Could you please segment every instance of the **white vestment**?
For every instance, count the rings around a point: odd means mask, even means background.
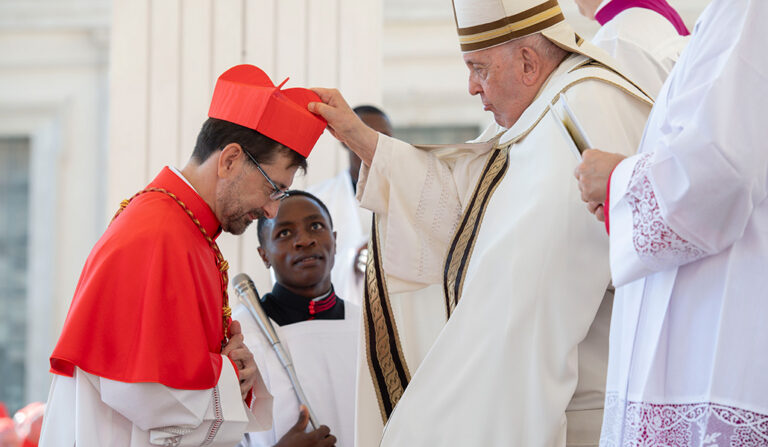
[[[372,165],[362,170],[358,190],[362,205],[376,213],[391,307],[404,357],[412,377],[390,417],[380,445],[384,446],[564,446],[566,441],[566,408],[569,412],[569,444],[596,445],[602,412],[609,303],[602,298],[609,281],[607,238],[603,229],[584,208],[573,172],[578,162],[575,147],[546,106],[562,91],[595,145],[610,143],[628,155],[635,152],[651,104],[634,87],[612,72],[596,67],[581,67],[588,59],[573,54],[556,69],[535,101],[495,143],[424,151],[380,134]],[[508,148],[508,168],[486,205],[461,288],[461,299],[446,324],[446,302],[442,283],[446,254],[465,207],[472,206],[475,186],[487,161],[495,159],[498,148]],[[382,414],[372,366],[376,353],[363,348],[359,370],[357,445],[376,446],[382,431]],[[587,342],[583,343],[600,307],[600,314]],[[384,381],[390,386],[387,364],[382,365]],[[376,337],[376,351],[387,344]],[[492,131],[481,136],[480,141],[492,137]]]
[[[679,35],[673,24],[658,12],[640,7],[635,7],[624,10],[602,26],[592,39],[592,43],[608,52],[618,62],[620,69],[655,99],[663,84],[688,41],[690,37]],[[611,0],[605,0],[597,9],[598,13]]]
[[[638,155],[620,163],[611,176],[609,211],[611,264],[616,293],[610,339],[610,352],[602,446],[768,446],[768,184],[768,128],[765,110],[768,99],[768,34],[764,28],[768,17],[768,3],[762,0],[714,1],[701,16],[690,42],[665,85],[651,115]]]
[[[331,274],[335,290],[339,297],[345,301],[360,306],[363,298],[364,276],[356,270],[357,255],[360,247],[366,245],[370,236],[371,220],[371,212],[359,206],[353,189],[349,171],[345,169],[336,176],[325,181],[307,188],[307,191],[315,195],[322,200],[329,210],[333,221],[334,230],[337,234],[335,262]]]
[[[292,358],[297,376],[319,424],[327,425],[337,440],[336,447],[350,447],[354,445],[354,396],[360,317],[360,308],[345,301],[345,318],[341,320],[312,320],[282,326],[272,323],[283,346]],[[290,380],[274,351],[261,332],[256,322],[244,306],[240,306],[234,313],[234,318],[240,322],[247,346],[252,351],[263,378],[270,392],[274,396],[272,429],[256,433],[249,433],[240,445],[244,447],[254,447],[273,446],[298,421],[299,403]]]
[[[126,383],[102,378],[76,368],[73,377],[54,375],[46,409],[39,446],[44,447],[74,446],[81,447],[141,447],[155,445],[178,446],[209,446],[232,447],[247,431],[268,429],[271,425],[271,398],[262,381],[258,380],[253,390],[253,410],[249,411],[242,399],[237,374],[231,361],[224,357],[218,384],[213,389],[199,390],[185,390],[175,389],[156,383]]]

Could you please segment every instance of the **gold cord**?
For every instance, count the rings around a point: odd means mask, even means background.
[[[138,192],[128,199],[121,201],[120,207],[110,222],[110,224],[121,214],[133,199],[142,194],[149,192],[159,192],[165,194],[174,200],[186,213],[196,225],[204,237],[215,254],[217,267],[221,275],[223,302],[222,310],[223,320],[223,333],[222,348],[228,340],[228,334],[229,324],[232,312],[229,303],[227,290],[228,286],[228,272],[229,264],[224,258],[218,246],[189,208],[173,193],[162,188],[150,187]]]

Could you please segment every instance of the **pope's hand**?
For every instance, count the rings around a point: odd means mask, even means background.
[[[598,220],[604,221],[604,212],[603,207],[606,197],[608,180],[613,169],[626,157],[620,154],[604,152],[596,149],[588,149],[583,152],[583,161],[576,168],[574,174],[577,179],[581,193],[582,200],[588,203],[588,210],[596,216]]]
[[[308,110],[313,113],[321,115],[328,123],[328,128],[332,135],[358,155],[364,164],[370,166],[378,139],[378,133],[366,125],[362,121],[349,106],[339,91],[335,89],[311,88],[321,98],[322,102],[313,102],[308,104]]]
[[[336,441],[336,437],[330,434],[330,430],[327,426],[323,425],[316,429],[310,432],[305,432],[309,420],[309,416],[307,408],[303,404],[300,408],[300,413],[299,418],[295,425],[282,437],[275,447],[327,447],[334,446]]]
[[[221,354],[229,357],[237,367],[240,383],[241,395],[245,398],[248,392],[254,385],[257,377],[258,371],[253,355],[244,343],[244,338],[241,330],[240,323],[236,320],[232,320],[230,327],[230,336],[229,341],[223,349]]]

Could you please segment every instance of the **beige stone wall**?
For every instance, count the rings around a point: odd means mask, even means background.
[[[29,140],[29,202],[26,274],[26,307],[7,310],[26,318],[24,397],[26,401],[47,399],[49,381],[48,358],[65,317],[85,258],[104,226],[106,140],[108,35],[109,31],[109,3],[101,0],[81,1],[29,0],[0,2],[0,137],[21,137]]]

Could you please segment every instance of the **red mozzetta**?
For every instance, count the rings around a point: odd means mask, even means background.
[[[90,253],[82,273],[60,338],[51,358],[51,372],[72,377],[75,367],[104,378],[127,382],[153,382],[180,389],[208,389],[217,384],[222,365],[221,349],[222,335],[222,280],[214,253],[198,227],[178,203],[163,192],[148,192],[135,198],[111,224]],[[220,223],[203,199],[188,185],[168,168],[164,168],[149,186],[164,189],[176,195],[194,215],[209,235],[214,238],[220,233]]]

